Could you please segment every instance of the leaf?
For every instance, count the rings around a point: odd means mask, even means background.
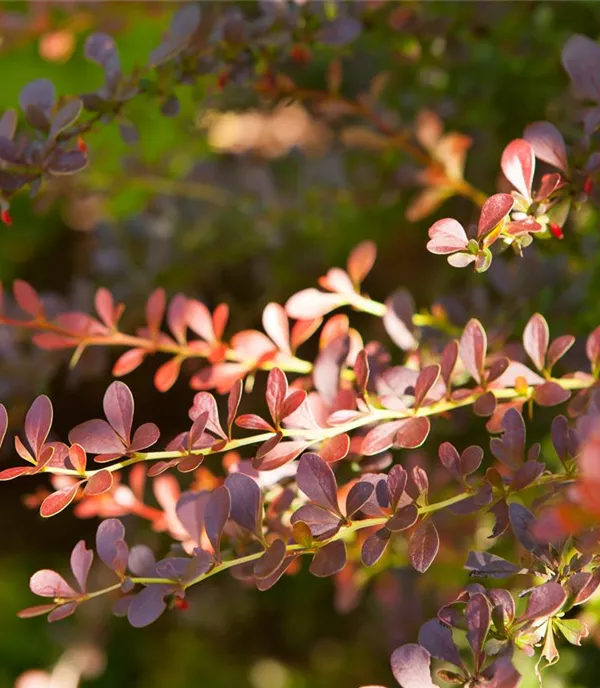
[[[442,353],[441,362],[441,375],[447,387],[448,387],[457,361],[459,348],[457,340],[451,340],[445,347]]]
[[[483,449],[476,445],[471,445],[462,452],[460,459],[460,470],[463,475],[469,475],[477,470],[481,464],[484,454]]]
[[[413,324],[414,302],[410,294],[407,290],[401,289],[396,291],[385,300],[386,310],[382,320],[387,333],[395,344],[405,351],[410,351],[416,348],[418,342],[413,334],[414,327]]]
[[[501,193],[492,195],[488,198],[482,207],[477,230],[477,239],[480,239],[490,233],[509,213],[512,209],[514,204],[514,199],[510,194]]]
[[[300,455],[311,443],[303,440],[299,441],[284,441],[280,442],[270,451],[259,459],[254,462],[256,468],[261,471],[267,471],[276,469],[292,461]]]
[[[348,303],[348,296],[344,294],[325,293],[313,288],[308,288],[293,295],[285,304],[285,309],[289,317],[299,320],[310,320],[322,317],[333,310]]]
[[[82,102],[78,97],[69,101],[59,109],[54,117],[53,116],[50,132],[50,137],[55,138],[64,130],[71,126],[78,118],[82,110],[83,106]]]
[[[384,553],[389,543],[391,535],[391,532],[385,528],[382,528],[372,535],[369,536],[364,542],[361,551],[361,560],[365,566],[373,566],[381,557]]]
[[[313,382],[315,387],[328,405],[333,404],[338,392],[341,371],[349,352],[350,344],[350,339],[348,335],[344,335],[334,339],[323,349],[319,353],[313,367]]]
[[[128,608],[127,616],[130,624],[135,628],[140,628],[148,626],[159,618],[166,609],[165,596],[171,591],[172,587],[168,585],[155,584],[146,587],[134,596]]]
[[[439,378],[441,369],[439,365],[429,365],[420,372],[415,385],[414,404],[414,408],[418,408],[423,405],[427,395],[437,382]]]
[[[232,429],[239,407],[241,400],[243,388],[243,384],[241,380],[238,380],[231,388],[228,398],[228,415],[227,419],[228,435],[231,439]]]
[[[331,437],[324,441],[319,450],[319,454],[324,461],[330,464],[343,459],[348,455],[350,448],[350,438],[348,434],[342,432],[342,434]]]
[[[439,550],[439,536],[436,528],[430,520],[426,520],[419,524],[411,536],[408,546],[408,552],[410,563],[418,572],[423,573],[428,569],[434,560]]]
[[[217,404],[214,396],[207,392],[198,392],[194,397],[193,405],[189,412],[189,416],[192,421],[196,420],[201,413],[208,413],[207,425],[207,429],[222,439],[228,439],[220,424]]]
[[[304,504],[292,514],[291,519],[292,526],[301,521],[308,526],[313,537],[318,540],[327,540],[338,532],[342,523],[339,516],[332,513],[328,510],[315,504]]]
[[[399,420],[380,424],[368,432],[363,441],[361,449],[362,454],[368,456],[377,454],[391,447],[400,428],[408,421],[404,420]]]
[[[220,543],[223,531],[229,518],[231,510],[231,495],[226,485],[222,485],[213,491],[206,504],[204,512],[204,518],[206,533],[216,555],[217,559],[220,559]]]
[[[37,79],[26,84],[21,90],[19,94],[19,103],[26,116],[32,107],[37,108],[47,114],[55,103],[56,95],[54,84],[49,79]]]
[[[516,538],[524,548],[546,563],[550,563],[549,547],[541,544],[535,536],[536,519],[530,511],[520,504],[513,502],[508,507],[510,523]]]
[[[271,302],[265,307],[262,317],[262,322],[264,330],[277,346],[279,350],[291,356],[290,339],[290,331],[288,317],[284,308],[277,303]]]
[[[30,284],[22,280],[16,279],[13,284],[13,292],[15,300],[21,309],[34,318],[37,318],[43,315],[44,309],[37,293]]]
[[[317,33],[317,40],[328,45],[339,47],[344,46],[352,42],[358,38],[362,32],[362,25],[356,18],[348,16],[341,16],[324,25]]]
[[[69,175],[74,174],[84,169],[87,165],[87,157],[79,150],[57,150],[48,161],[47,166],[47,171],[51,174],[56,176]]]
[[[477,398],[473,406],[473,411],[477,416],[484,417],[488,417],[492,415],[496,409],[497,405],[497,399],[492,391],[489,391]]]
[[[66,508],[74,499],[79,489],[80,483],[76,483],[76,484],[62,488],[46,497],[43,501],[40,508],[40,515],[45,518],[51,517],[57,514]]]
[[[287,549],[284,541],[277,537],[269,546],[261,558],[256,561],[253,571],[256,578],[260,580],[265,579],[274,574],[282,564],[285,558]]]
[[[52,570],[45,569],[36,572],[30,579],[29,585],[32,592],[38,596],[54,598],[63,598],[76,597],[78,593],[70,586],[60,574]]]
[[[133,396],[128,386],[124,383],[119,381],[114,381],[108,388],[104,396],[103,405],[104,412],[109,423],[127,445],[130,443],[130,435],[133,422],[134,406],[134,401]]]
[[[8,426],[8,414],[6,409],[4,405],[0,403],[0,447],[1,447],[5,438]]]
[[[578,619],[558,619],[558,618],[553,621],[554,626],[559,630],[568,642],[574,645],[580,646],[583,638],[587,638],[589,635],[589,630],[585,623]]]
[[[575,338],[571,335],[564,335],[553,340],[549,347],[547,354],[547,366],[550,371],[556,363],[561,358],[571,349],[575,342]]]
[[[373,494],[374,490],[374,486],[370,483],[359,481],[353,485],[347,495],[345,509],[347,518],[351,518],[363,507]]]
[[[491,624],[491,613],[489,604],[484,594],[480,593],[476,593],[470,596],[466,606],[465,614],[467,625],[467,639],[473,651],[475,671],[477,673],[484,659],[483,650],[484,643]]]
[[[117,70],[119,66],[118,55],[115,41],[109,35],[102,33],[93,33],[87,39],[84,48],[85,55],[88,60],[96,62],[106,69]]]
[[[255,414],[241,414],[235,421],[237,426],[241,428],[253,430],[262,430],[268,432],[275,432],[274,428],[269,423],[259,416]]]
[[[80,540],[72,551],[70,561],[71,569],[82,593],[86,593],[88,576],[92,564],[94,555],[92,550],[87,549],[84,540]]]
[[[134,348],[121,355],[114,364],[112,371],[113,376],[118,377],[126,375],[136,369],[144,360],[147,353],[145,349]]]
[[[287,379],[285,373],[280,368],[273,368],[269,373],[267,381],[266,392],[266,400],[268,408],[274,423],[278,425],[281,409],[284,401],[287,395],[288,387]]]
[[[137,576],[149,576],[154,570],[156,562],[152,551],[147,545],[135,545],[130,549],[128,560],[128,567],[133,574]]]
[[[539,121],[527,125],[524,132],[524,138],[530,143],[537,158],[557,168],[566,175],[568,174],[568,161],[565,143],[561,133],[552,123],[545,121]]]
[[[403,423],[399,429],[394,439],[394,446],[408,449],[417,448],[423,444],[427,438],[430,430],[430,421],[428,417],[417,417],[415,418],[410,418],[405,421],[399,421]]]
[[[156,443],[160,436],[160,432],[157,426],[153,423],[144,423],[135,430],[131,443],[128,448],[128,452],[137,452],[148,448]]]
[[[231,510],[230,517],[235,523],[253,533],[259,532],[262,521],[262,497],[260,488],[255,480],[242,473],[232,473],[225,479],[225,485],[230,492],[231,500]]]
[[[536,312],[528,322],[523,333],[523,344],[526,352],[538,370],[540,371],[544,370],[546,354],[549,346],[549,330],[547,322],[543,316]]]
[[[386,523],[386,528],[392,532],[400,532],[413,526],[417,521],[419,513],[417,508],[414,504],[410,504],[399,509]]]
[[[395,650],[391,657],[391,667],[393,675],[402,688],[437,688],[431,679],[430,662],[430,654],[426,649],[416,644],[407,644]]]
[[[561,387],[557,382],[552,381],[548,381],[540,385],[535,387],[534,395],[534,399],[537,404],[541,406],[554,406],[562,403],[569,399],[571,395],[570,391]]]
[[[546,467],[544,463],[538,462],[533,460],[529,460],[515,473],[511,485],[511,489],[515,491],[521,490],[536,481],[543,473]]]
[[[502,153],[501,162],[501,168],[506,178],[527,201],[531,202],[531,190],[535,168],[535,158],[532,146],[529,142],[524,139],[515,139],[508,144]]]
[[[77,602],[73,601],[61,605],[52,611],[48,616],[48,622],[54,622],[62,620],[72,615],[76,611],[77,607]]]
[[[25,433],[28,441],[34,452],[34,457],[39,458],[42,448],[47,438],[52,424],[53,416],[53,409],[50,399],[45,395],[41,395],[36,398],[29,409],[26,416],[25,423]]]
[[[424,623],[420,628],[418,637],[419,645],[426,649],[430,655],[438,659],[449,662],[458,667],[462,667],[462,662],[456,645],[453,640],[451,630],[444,625],[440,624],[439,620],[435,618]]]
[[[520,571],[519,567],[503,558],[488,552],[476,552],[470,551],[464,568],[479,575],[484,575],[491,578],[500,578],[512,576]]]
[[[100,558],[109,568],[113,569],[118,553],[118,547],[117,543],[124,541],[125,533],[125,529],[121,521],[115,518],[110,518],[101,522],[96,533],[96,550]]]
[[[476,319],[471,319],[467,324],[464,330],[459,343],[459,353],[464,365],[467,370],[477,383],[481,383],[487,349],[487,337],[484,329],[480,322]]]
[[[429,228],[428,233],[430,239],[426,246],[427,250],[432,253],[438,255],[446,255],[467,249],[468,238],[462,225],[454,219],[446,218],[436,222]]]
[[[349,256],[347,263],[347,270],[350,277],[355,285],[360,285],[372,269],[377,255],[377,248],[373,241],[367,240],[359,243],[352,251]]]
[[[310,573],[317,577],[326,577],[334,575],[342,570],[346,563],[346,551],[344,542],[341,540],[337,540],[317,550],[309,568]]]
[[[518,469],[523,462],[524,458],[526,438],[525,424],[521,413],[515,408],[509,408],[504,415],[502,419],[502,426],[504,431],[501,439],[496,438],[492,438],[490,442],[490,449],[495,457],[509,467],[515,470]]]
[[[101,470],[93,475],[88,481],[84,491],[87,496],[96,496],[104,493],[110,490],[113,484],[113,476],[111,472],[105,469],[106,470]]]
[[[316,454],[307,453],[300,459],[296,476],[297,485],[302,492],[314,502],[319,505],[330,510],[336,514],[341,515],[338,503],[337,488],[337,484],[332,470],[327,463]]]
[[[35,468],[28,466],[19,466],[6,469],[0,472],[0,481],[6,481],[11,480],[24,475],[32,475],[36,470]]]
[[[600,86],[597,80],[596,70],[600,59],[600,47],[595,41],[584,35],[576,34],[568,39],[563,47],[562,54],[562,63],[572,82],[578,96],[589,99],[596,102],[600,102]]]
[[[397,464],[390,469],[385,482],[389,500],[389,505],[392,510],[395,511],[404,492],[408,479],[408,475],[405,469],[401,466]],[[384,503],[382,506],[388,505]]]
[[[565,591],[559,583],[551,581],[533,588],[529,595],[527,607],[524,613],[520,618],[519,621],[543,619],[555,615],[563,605],[567,596]]]
[[[119,455],[124,452],[125,447],[110,425],[106,421],[99,419],[94,419],[83,423],[72,429],[69,433],[69,440],[71,444],[78,444],[82,446],[86,452],[99,455],[108,454],[115,454]]]

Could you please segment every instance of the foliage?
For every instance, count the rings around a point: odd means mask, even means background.
[[[394,565],[394,554],[401,549],[415,572],[424,574],[450,551],[464,551],[463,564],[470,577],[510,580],[510,589],[470,583],[460,591],[449,590],[436,618],[422,624],[417,644],[404,644],[392,653],[391,670],[401,687],[433,686],[431,659],[444,662],[434,675],[448,684],[505,688],[522,684],[514,655],[537,656],[536,673],[558,661],[557,637],[577,646],[590,632],[575,608],[588,602],[600,584],[597,554],[597,470],[600,356],[600,326],[586,334],[586,361],[569,356],[577,337],[563,333],[551,340],[547,318],[529,310],[519,346],[502,332],[502,314],[485,328],[475,311],[462,319],[438,304],[418,310],[408,289],[399,288],[378,302],[364,289],[376,260],[376,244],[369,238],[352,249],[345,268],[331,267],[314,286],[292,294],[284,304],[269,301],[262,312],[262,329],[231,330],[226,302],[211,309],[202,300],[156,288],[145,301],[143,323],[128,318],[123,304],[104,286],[95,291],[93,316],[78,308],[56,308],[28,282],[17,278],[0,314],[0,323],[31,334],[33,344],[43,351],[70,350],[73,368],[89,349],[119,347],[112,375],[144,374],[154,355],[162,358],[152,377],[157,391],[168,392],[184,377],[195,392],[187,426],[157,450],[163,424],[159,417],[134,427],[134,394],[122,381],[111,382],[103,398],[104,416],[71,426],[66,442],[55,438],[53,405],[47,395],[38,395],[25,416],[24,439],[15,436],[15,451],[25,463],[0,471],[0,481],[48,473],[51,486],[28,499],[48,519],[71,506],[80,517],[100,516],[94,552],[81,539],[70,554],[71,581],[55,570],[41,569],[30,578],[31,592],[50,601],[21,611],[20,616],[64,620],[90,599],[113,595],[113,612],[137,628],[152,624],[167,610],[187,609],[189,589],[226,570],[244,584],[265,592],[310,557],[309,572],[316,577],[335,577],[338,587],[356,595],[369,568],[373,576]],[[571,123],[534,120],[499,155],[500,192],[489,195],[464,178],[469,136],[445,129],[439,114],[420,107],[411,126],[403,127],[388,101],[389,76],[379,71],[356,93],[345,93],[343,61],[383,16],[387,31],[414,21],[414,35],[428,36],[425,19],[374,2],[345,7],[265,4],[244,13],[236,9],[207,19],[196,3],[181,7],[144,67],[124,71],[115,40],[103,32],[88,36],[84,55],[103,69],[105,83],[96,91],[57,98],[53,82],[39,78],[22,88],[18,100],[25,121],[17,128],[17,111],[7,110],[0,122],[2,221],[11,225],[10,203],[25,189],[35,196],[59,177],[88,173],[88,135],[116,121],[125,144],[138,146],[139,132],[125,113],[139,99],[150,99],[165,117],[179,116],[181,87],[211,80],[216,105],[202,119],[213,147],[223,153],[278,158],[293,148],[319,147],[334,126],[341,145],[364,154],[404,154],[414,162],[407,176],[421,187],[405,210],[410,222],[428,217],[452,198],[466,199],[479,213],[473,226],[445,217],[431,223],[426,249],[456,267],[472,266],[483,274],[509,245],[519,256],[539,238],[542,254],[597,202],[599,92],[594,75],[600,49],[594,41],[577,33],[564,44],[561,61],[583,106]],[[138,515],[172,539],[171,549],[158,559],[147,545],[129,543],[121,517]],[[547,421],[558,463],[539,442],[528,445],[525,418],[568,402],[566,414]],[[309,111],[314,120],[304,138],[270,138],[264,131],[283,110],[288,115]],[[458,443],[450,420],[462,423],[461,408],[484,420],[489,440]],[[465,523],[487,513],[494,521],[484,548],[468,527],[453,530],[447,522]],[[303,85],[303,74],[316,54],[326,61],[326,89]],[[438,465],[422,460],[398,463],[399,450],[430,449],[439,432]],[[113,573],[109,585],[91,589],[87,582],[95,558]],[[520,554],[512,561],[487,549],[512,537]],[[241,87],[250,101],[237,107],[226,101],[230,87]],[[368,339],[367,315],[382,320],[376,339]],[[194,483],[182,492],[175,473],[194,475]],[[264,133],[253,138],[235,134],[252,123]],[[8,413],[0,404],[0,437],[7,433]],[[146,501],[147,478],[159,508]],[[358,315],[352,326],[342,307]]]

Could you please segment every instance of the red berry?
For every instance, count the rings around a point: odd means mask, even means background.
[[[225,71],[224,71],[219,74],[217,82],[217,86],[218,90],[222,90],[226,87],[229,82],[229,73]]]
[[[592,193],[594,184],[592,179],[590,175],[585,179],[584,183],[583,188],[584,193],[589,196]]]
[[[84,140],[80,135],[77,139],[77,144],[78,148],[83,155],[87,154],[88,149],[86,144]]]
[[[550,231],[553,235],[555,238],[563,240],[564,236],[562,229],[558,224],[554,223],[550,223],[549,226]]]
[[[175,607],[180,610],[184,611],[188,609],[189,608],[189,604],[186,599],[180,598],[176,598],[175,603]]]
[[[0,218],[3,223],[8,226],[11,226],[13,222],[9,211],[7,210],[3,210],[0,214]]]

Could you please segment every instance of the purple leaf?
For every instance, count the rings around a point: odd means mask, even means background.
[[[310,564],[309,571],[317,577],[326,577],[334,575],[343,569],[346,563],[346,551],[344,542],[341,540],[337,540],[317,550],[316,554]]]
[[[517,573],[520,571],[519,567],[503,558],[488,552],[474,552],[470,551],[468,555],[465,569],[471,571],[477,575],[483,575],[492,578],[499,578],[508,577]]]
[[[575,338],[571,335],[563,335],[553,340],[549,347],[547,354],[547,366],[550,371],[560,358],[561,358],[571,349],[575,342]]]
[[[407,529],[413,526],[416,522],[418,518],[418,509],[414,504],[410,504],[399,509],[386,523],[386,528],[392,532],[399,532]]]
[[[548,381],[536,387],[534,394],[534,399],[537,404],[541,406],[554,406],[562,403],[569,399],[571,395],[570,391],[561,387],[560,384],[553,381]]]
[[[519,621],[543,619],[552,616],[558,612],[566,600],[566,592],[560,584],[554,581],[550,581],[534,588],[529,595],[528,604],[524,614],[520,617]]]
[[[228,439],[220,423],[217,404],[213,395],[207,392],[198,392],[194,397],[193,405],[189,412],[190,420],[195,421],[203,412],[208,414],[206,429],[223,439]]]
[[[408,546],[408,552],[410,563],[418,572],[423,573],[428,569],[434,560],[439,550],[439,536],[435,526],[430,520],[426,520],[419,524],[411,536]]]
[[[145,423],[135,430],[131,443],[127,449],[131,452],[136,452],[148,448],[156,443],[160,436],[160,429],[153,423]]]
[[[136,628],[141,628],[149,625],[158,619],[166,609],[165,597],[172,589],[171,585],[155,584],[147,587],[134,596],[128,608],[127,616],[131,625]]]
[[[572,82],[577,95],[582,98],[586,98],[596,102],[600,102],[600,84],[597,77],[597,67],[600,61],[600,47],[595,41],[584,35],[576,34],[567,39],[562,51],[562,63]]]
[[[282,405],[287,395],[288,387],[287,379],[284,373],[278,368],[273,368],[269,373],[267,380],[266,391],[266,400],[269,411],[274,423],[278,422]]]
[[[391,666],[393,675],[402,688],[437,688],[431,679],[430,662],[430,654],[426,649],[416,644],[407,644],[395,650],[392,655],[391,660]]]
[[[482,650],[485,640],[491,624],[491,613],[489,604],[485,596],[481,593],[476,593],[470,597],[467,603],[465,613],[467,624],[467,639],[473,651],[475,668],[475,671],[478,672],[484,658]]]
[[[25,433],[28,441],[34,452],[34,456],[38,458],[42,448],[48,436],[52,424],[53,416],[52,404],[47,396],[41,395],[35,399],[26,415],[25,424]]]
[[[220,543],[223,531],[230,515],[231,507],[231,497],[227,486],[223,485],[213,491],[206,504],[204,512],[204,517],[206,532],[209,540],[215,552],[217,558],[220,558]]]
[[[374,492],[374,488],[373,484],[363,481],[361,481],[354,484],[348,493],[346,500],[346,507],[345,509],[347,518],[352,518],[365,504],[370,498]]]
[[[501,159],[501,168],[506,178],[526,200],[531,201],[531,190],[535,168],[535,158],[533,149],[529,142],[524,139],[515,139],[508,144],[504,150]]]
[[[63,598],[76,597],[78,594],[64,579],[60,574],[52,570],[45,569],[36,572],[30,579],[30,588],[33,593],[39,596],[54,598]]]
[[[455,367],[458,356],[458,342],[455,340],[451,340],[445,347],[442,353],[441,360],[441,375],[447,388],[450,382],[451,377]]]
[[[290,566],[298,557],[293,555],[285,558],[281,565],[275,572],[265,579],[259,579],[257,582],[257,588],[261,591],[266,591],[276,584],[277,582]]]
[[[257,579],[266,579],[275,573],[284,561],[286,554],[286,543],[281,539],[277,537],[269,546],[261,558],[256,561],[253,571],[254,575]]]
[[[406,487],[408,476],[406,470],[398,464],[395,464],[390,470],[387,476],[387,490],[390,508],[394,511],[397,509],[398,503]]]
[[[313,537],[318,540],[327,540],[338,532],[341,526],[342,522],[339,517],[332,513],[328,510],[314,504],[305,504],[298,509],[292,514],[291,519],[292,526],[298,522],[303,522],[309,527]]]
[[[193,556],[187,563],[180,576],[181,581],[184,583],[189,583],[193,581],[197,581],[200,577],[205,575],[212,567],[214,563],[213,556],[208,552],[199,548],[195,548]]]
[[[61,605],[52,611],[48,616],[48,622],[53,622],[62,620],[73,614],[77,608],[77,602],[73,601]]]
[[[128,567],[134,575],[142,577],[143,576],[150,576],[155,567],[156,561],[153,553],[151,549],[145,545],[135,545],[130,550],[128,558]]]
[[[526,437],[524,420],[520,412],[514,408],[509,408],[504,415],[502,419],[502,424],[504,431],[501,439],[497,438],[492,438],[490,442],[490,449],[495,457],[509,467],[515,470],[519,468],[524,459]]]
[[[488,391],[488,392],[477,398],[473,406],[473,411],[477,416],[484,417],[488,417],[492,415],[496,409],[497,405],[497,399],[492,391]]]
[[[391,536],[391,532],[385,528],[382,528],[367,538],[363,544],[361,551],[361,559],[365,566],[373,566],[381,557],[384,553],[389,543]]]
[[[577,572],[569,577],[566,584],[570,600],[571,605],[575,606],[584,603],[589,600],[599,587],[600,583],[600,572],[596,569],[593,573],[587,572]]]
[[[109,568],[114,569],[114,563],[118,555],[117,542],[124,541],[125,533],[125,529],[121,521],[115,518],[110,518],[100,523],[96,535],[96,550],[100,558]]]
[[[489,197],[482,207],[477,230],[477,238],[479,239],[483,237],[493,230],[508,214],[512,210],[514,203],[513,197],[510,194],[500,193]]]
[[[545,359],[549,344],[549,330],[547,322],[541,314],[535,313],[528,322],[523,333],[523,343],[525,350],[538,370],[541,371],[545,368]]]
[[[535,156],[539,159],[555,167],[565,174],[568,174],[568,163],[566,147],[562,135],[553,123],[545,121],[540,121],[529,124],[525,129],[524,137],[532,146]]]
[[[477,383],[481,383],[487,349],[487,338],[485,330],[479,321],[475,319],[471,319],[467,324],[460,339],[459,348],[460,357],[464,365],[467,370]]]
[[[510,523],[516,538],[522,546],[544,562],[549,564],[551,560],[549,547],[542,545],[534,535],[536,523],[536,519],[530,511],[520,504],[513,502],[508,507]]]
[[[460,481],[461,478],[460,455],[454,446],[449,442],[445,442],[438,448],[438,455],[441,463],[450,473],[453,477]]]
[[[231,510],[230,517],[235,523],[251,532],[255,533],[260,532],[262,525],[262,496],[260,488],[255,480],[244,474],[239,472],[230,474],[225,481],[225,485],[230,492],[231,500]]]
[[[431,365],[426,367],[420,372],[415,385],[414,402],[414,408],[420,407],[426,399],[427,394],[437,382],[439,378],[441,369],[439,365]]]
[[[454,643],[451,630],[445,626],[440,624],[439,619],[431,619],[421,626],[418,638],[419,644],[428,651],[430,655],[438,659],[449,662],[458,667],[462,667],[462,662],[456,644]]]
[[[478,469],[482,462],[484,453],[482,448],[476,445],[472,445],[464,449],[460,457],[460,470],[463,475],[470,475]]]
[[[430,228],[428,232],[430,239],[426,247],[429,252],[439,255],[443,255],[452,253],[466,249],[468,242],[468,238],[462,225],[454,219],[446,218],[435,222]]]
[[[401,289],[396,291],[387,298],[385,303],[386,309],[383,319],[383,323],[387,333],[395,344],[402,349],[406,351],[413,350],[417,345],[417,341],[413,333],[414,329],[412,318],[414,313],[415,308],[413,298],[407,290]]]
[[[317,455],[308,453],[303,456],[299,461],[296,479],[299,489],[315,503],[341,516],[338,503],[336,479],[330,466]]]
[[[537,480],[538,477],[541,476],[545,469],[545,464],[534,460],[529,460],[516,472],[511,483],[511,489],[515,491],[523,489]]]
[[[126,448],[107,421],[99,419],[94,419],[80,424],[74,428],[69,433],[69,441],[73,444],[77,443],[83,447],[86,452],[100,455],[107,454],[122,454]]]

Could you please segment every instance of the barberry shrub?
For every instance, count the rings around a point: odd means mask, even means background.
[[[79,423],[61,440],[52,433],[53,405],[45,394],[34,399],[25,418],[24,437],[15,434],[15,451],[23,462],[0,472],[2,482],[47,473],[51,489],[36,496],[43,518],[72,507],[78,516],[100,516],[94,549],[79,541],[70,555],[70,576],[44,568],[30,577],[31,592],[49,601],[22,611],[20,617],[47,615],[50,622],[65,619],[90,599],[104,596],[135,628],[150,625],[168,609],[185,609],[189,589],[226,570],[243,583],[265,592],[307,559],[310,574],[346,580],[363,567],[379,571],[400,551],[415,571],[424,576],[446,549],[464,548],[462,565],[473,580],[421,627],[417,644],[403,645],[392,653],[390,668],[402,688],[433,687],[432,659],[437,681],[466,687],[510,688],[522,682],[513,660],[516,652],[537,656],[537,673],[558,661],[561,642],[579,645],[589,632],[577,611],[600,586],[598,559],[598,488],[600,325],[585,338],[586,366],[567,369],[562,359],[577,342],[569,333],[551,333],[543,314],[531,313],[519,343],[507,341],[474,317],[459,325],[441,308],[416,312],[411,294],[401,288],[377,302],[362,287],[376,260],[376,245],[367,239],[354,248],[344,269],[333,267],[313,286],[292,295],[285,304],[267,303],[262,314],[262,330],[231,331],[227,304],[210,309],[198,299],[157,289],[147,298],[144,323],[133,333],[120,328],[124,309],[104,287],[96,291],[94,315],[78,311],[49,315],[43,300],[29,283],[16,279],[0,317],[1,324],[30,331],[39,348],[72,350],[73,366],[89,347],[119,347],[113,376],[124,377],[157,353],[167,357],[153,376],[156,389],[167,393],[191,363],[199,363],[189,381],[194,394],[187,422],[176,437],[161,438],[161,420],[134,425],[134,396],[124,381],[112,381],[103,398],[104,417]],[[592,106],[583,111],[570,147],[554,123],[534,122],[505,147],[499,162],[507,191],[488,196],[462,178],[467,141],[455,132],[446,134],[434,113],[421,112],[410,137],[378,115],[377,96],[383,85],[374,84],[369,98],[353,102],[340,95],[339,63],[332,61],[326,92],[303,91],[281,70],[276,48],[271,67],[252,74],[254,90],[267,98],[312,101],[322,109],[364,118],[369,126],[347,126],[341,133],[346,144],[378,149],[389,138],[424,166],[419,177],[424,188],[407,212],[415,220],[456,194],[470,199],[480,210],[473,228],[446,217],[429,227],[428,251],[446,256],[451,266],[487,271],[495,253],[512,246],[518,255],[536,239],[561,240],[567,218],[594,199],[598,157],[593,136],[600,124],[597,72],[600,46],[584,36],[574,36],[563,48],[563,63],[579,96]],[[0,179],[4,222],[10,225],[9,200],[27,186],[35,193],[46,177],[77,173],[88,164],[84,133],[121,116],[124,103],[143,94],[159,98],[163,114],[176,116],[179,103],[169,88],[206,74],[200,9],[191,3],[176,14],[170,30],[143,70],[124,75],[114,39],[99,33],[88,38],[85,55],[104,69],[106,84],[96,93],[58,99],[50,81],[28,83],[19,99],[28,127],[16,136],[17,114],[9,110],[0,121]],[[242,46],[279,29],[278,21],[252,24],[235,15],[223,23],[212,59],[227,65],[215,79],[221,90],[242,71]],[[363,28],[353,14],[309,25],[315,41],[337,47],[351,45]],[[171,550],[159,553],[128,541],[121,516],[136,515],[173,538]],[[480,418],[490,442],[454,446],[451,426],[462,410]],[[481,513],[493,519],[486,545],[468,547],[447,522],[470,523]],[[526,435],[527,422],[542,407],[566,409],[551,420],[552,447],[543,447]],[[366,341],[341,309],[381,319],[382,341]],[[110,585],[90,590],[88,579],[95,557],[113,573]],[[284,56],[300,66],[312,60],[309,48],[293,39]],[[489,551],[508,538],[516,544],[512,561]],[[406,451],[424,447],[436,462],[406,460]],[[6,435],[9,414],[0,404],[0,438]],[[130,123],[121,121],[123,137],[136,137]],[[147,502],[148,479],[159,508]],[[553,169],[536,177],[536,163]]]

